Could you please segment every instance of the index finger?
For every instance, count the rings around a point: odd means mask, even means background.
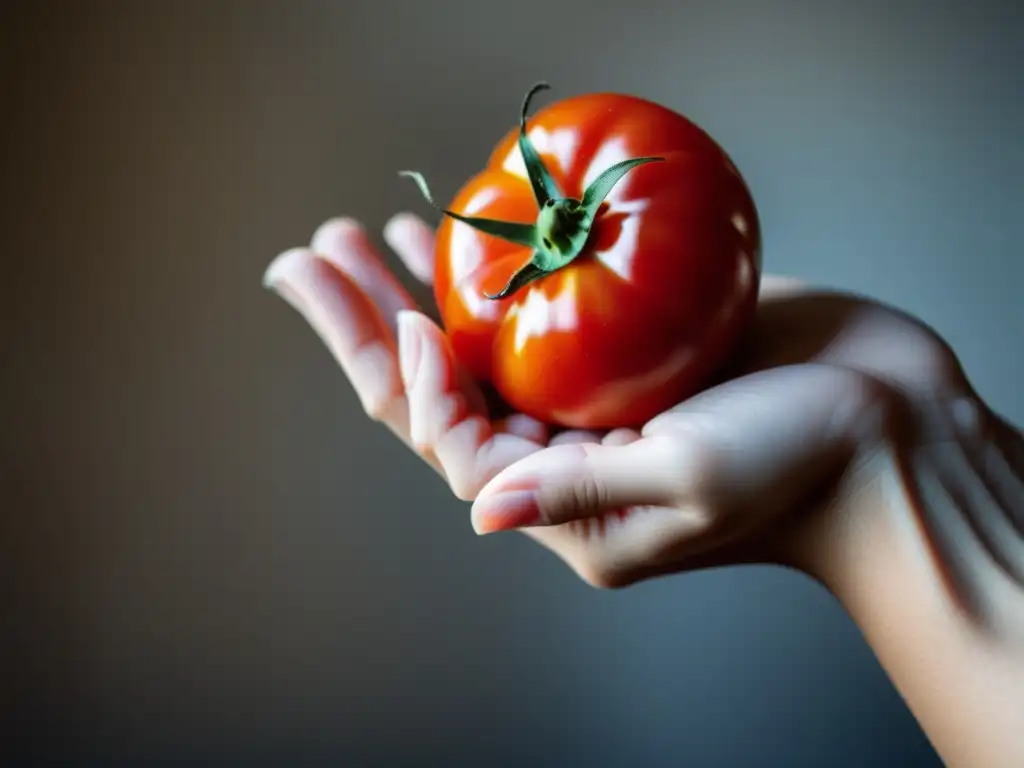
[[[365,411],[371,418],[384,424],[404,442],[415,449],[410,440],[408,406],[399,368],[396,341],[378,308],[350,276],[309,249],[295,248],[280,254],[267,268],[263,282],[295,309],[309,324],[326,345],[352,385]],[[425,460],[440,471],[436,458],[430,452],[420,452]]]
[[[337,218],[326,222],[318,228],[311,241],[311,249],[351,279],[375,305],[392,331],[396,329],[397,315],[400,311],[415,308],[416,303],[394,275],[387,267],[363,228],[356,221],[346,218]]]

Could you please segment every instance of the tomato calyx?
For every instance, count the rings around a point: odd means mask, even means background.
[[[531,88],[522,103],[518,144],[539,211],[535,224],[467,216],[445,209],[434,201],[424,177],[416,171],[401,171],[399,175],[411,178],[416,183],[427,202],[443,214],[468,225],[486,234],[532,249],[532,255],[528,263],[513,274],[504,288],[496,294],[483,293],[488,299],[497,300],[509,297],[526,285],[566,266],[582,253],[586,245],[596,217],[605,199],[621,178],[632,169],[647,163],[663,161],[662,157],[642,157],[618,162],[602,172],[586,189],[582,199],[566,197],[548,171],[527,134],[527,116],[531,100],[536,93],[551,87],[542,81]]]

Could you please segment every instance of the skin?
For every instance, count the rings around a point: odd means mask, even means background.
[[[265,282],[300,311],[331,349],[371,417],[387,425],[446,480],[457,498],[474,501],[470,519],[478,534],[516,529],[552,551],[589,585],[616,589],[650,578],[729,564],[770,563],[798,570],[826,585],[852,617],[943,759],[951,766],[1024,766],[1021,714],[1024,710],[1024,435],[980,400],[947,344],[916,318],[862,297],[811,288],[789,278],[764,277],[751,333],[719,384],[666,410],[641,427],[553,433],[524,414],[492,419],[477,384],[459,368],[446,335],[416,305],[383,264],[357,223],[339,219],[321,226],[309,247],[289,250],[270,264]],[[384,237],[415,276],[432,276],[433,233],[420,219],[402,214],[388,224]]]
[[[509,132],[497,145],[487,165],[456,194],[438,230],[434,296],[456,356],[476,380],[492,384],[502,399],[517,411],[549,423],[587,429],[638,426],[704,385],[731,352],[755,307],[760,267],[760,229],[754,202],[740,173],[713,139],[686,118],[652,102],[626,95],[596,94],[561,100],[536,113],[526,131],[527,96],[520,129]],[[422,176],[411,174],[433,205]]]

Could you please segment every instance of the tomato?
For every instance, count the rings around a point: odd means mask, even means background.
[[[547,106],[526,122],[530,98],[547,84],[538,84],[524,100],[520,125],[499,141],[485,168],[465,184],[446,209],[435,204],[421,175],[410,172],[428,201],[446,214],[436,234],[435,298],[455,355],[475,378],[491,384],[514,409],[556,426],[591,429],[639,425],[706,386],[732,352],[755,309],[761,269],[761,245],[758,215],[748,186],[726,153],[707,133],[685,117],[650,101],[628,95],[596,94],[573,97]]]

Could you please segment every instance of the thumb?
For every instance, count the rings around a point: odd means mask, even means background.
[[[515,464],[496,476],[478,496],[472,512],[473,527],[480,533],[523,527],[550,526],[638,506],[685,507],[717,522],[736,511],[771,514],[795,503],[795,499],[849,459],[871,425],[877,422],[880,387],[872,380],[856,372],[824,365],[804,364],[766,371],[728,382],[686,401],[647,424],[640,440],[625,446],[571,445],[547,448]]]
[[[686,484],[680,479],[694,472],[700,462],[686,444],[671,437],[645,437],[626,445],[570,444],[546,448],[518,462],[497,475],[481,490],[472,507],[472,525],[481,534],[526,527],[559,525],[569,521],[609,513],[633,506],[674,506],[680,504]]]

